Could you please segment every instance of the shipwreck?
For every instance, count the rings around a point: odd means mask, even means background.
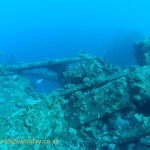
[[[150,65],[150,39],[138,41],[134,46],[135,50],[134,52],[137,64],[126,69],[122,69],[117,66],[111,64],[102,58],[88,54],[84,52],[80,52],[76,58],[71,58],[51,60],[45,60],[40,62],[24,63],[13,65],[0,65],[0,129],[0,149],[26,149],[41,150],[45,149],[64,150],[99,150],[103,149],[116,150],[131,149],[129,150],[150,148]],[[62,87],[47,93],[36,93],[31,85],[29,80],[26,78],[26,74],[30,74],[48,80],[54,81],[59,83]]]

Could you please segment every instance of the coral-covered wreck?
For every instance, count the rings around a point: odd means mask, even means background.
[[[48,60],[40,62],[30,63],[25,63],[7,66],[3,65],[0,66],[0,130],[0,149],[41,150],[97,150],[120,150],[127,149],[132,150],[136,149],[140,150],[146,148],[150,148],[150,65],[150,39],[135,43],[135,56],[137,61],[137,65],[123,70],[116,66],[110,64],[101,58],[81,52],[77,58],[54,60]],[[63,86],[47,94],[37,94],[24,74],[29,73],[36,76],[40,76],[44,79],[53,80],[59,82]]]

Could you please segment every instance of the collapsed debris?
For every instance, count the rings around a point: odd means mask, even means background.
[[[0,80],[1,84],[0,88],[1,92],[0,103],[1,107],[0,108],[1,115],[0,116],[0,138],[1,142],[0,147],[2,149],[21,149],[26,148],[31,149],[59,149],[63,150],[78,149],[103,149],[107,149],[111,150],[115,149],[119,150],[130,148],[142,149],[150,147],[149,139],[150,131],[150,77],[150,72],[149,59],[148,55],[150,51],[150,40],[145,40],[135,44],[135,54],[137,62],[139,66],[133,66],[127,69],[123,70],[116,66],[110,64],[101,58],[84,53],[80,53],[77,58],[51,61],[52,60],[28,64],[24,64],[12,66],[5,66],[1,65],[1,75]],[[46,94],[41,94],[35,93],[30,83],[20,72],[28,70],[43,68],[49,69],[46,72],[53,71],[58,74],[57,80],[63,87]],[[18,143],[12,144],[7,141],[12,139],[26,139],[30,140],[35,139],[40,140],[43,142],[37,144],[33,143],[29,144],[24,143],[22,144]],[[57,140],[57,143],[51,142]],[[49,80],[53,80],[51,76]]]

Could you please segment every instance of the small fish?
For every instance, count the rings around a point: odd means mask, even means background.
[[[39,84],[44,81],[43,80],[43,79],[39,79],[35,82],[38,84]]]

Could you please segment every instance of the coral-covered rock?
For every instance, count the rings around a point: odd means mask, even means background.
[[[147,40],[141,40],[143,41],[136,42],[134,46],[135,46],[135,51],[134,52],[136,60],[138,65],[142,66],[146,65],[150,65],[150,39],[145,39]]]

